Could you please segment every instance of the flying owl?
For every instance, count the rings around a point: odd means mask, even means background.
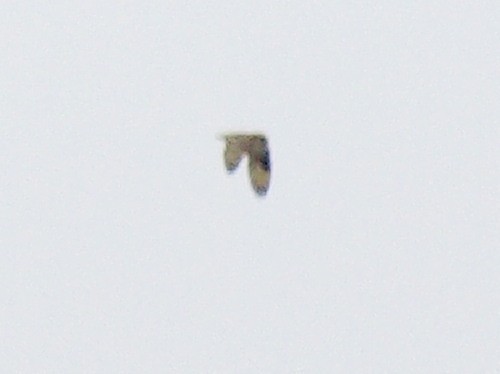
[[[226,145],[224,153],[224,159],[226,168],[229,173],[234,172],[245,154],[248,156],[249,174],[251,183],[254,190],[259,196],[265,196],[268,190],[270,182],[270,176],[271,168],[270,157],[267,140],[265,136],[261,134],[240,134],[236,133],[222,135],[221,139],[225,141]]]

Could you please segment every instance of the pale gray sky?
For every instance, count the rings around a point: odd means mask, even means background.
[[[499,190],[500,4],[495,1],[376,1],[130,1],[120,2],[6,1],[0,13],[0,250],[0,369],[1,373],[489,373],[500,372],[500,215]],[[228,178],[222,164],[223,144],[215,139],[218,132],[262,130],[269,138],[274,173],[267,198],[254,197],[244,168]]]

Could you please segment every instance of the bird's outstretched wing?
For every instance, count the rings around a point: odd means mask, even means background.
[[[249,164],[249,170],[251,183],[254,190],[258,195],[262,196],[266,195],[269,187],[270,181],[270,171],[263,168],[261,163],[256,162],[251,160]]]
[[[237,136],[229,136],[225,138],[226,142],[226,147],[224,153],[224,159],[226,168],[228,172],[233,172],[238,166],[243,156],[243,150],[240,144],[241,142]]]
[[[249,171],[251,183],[254,190],[258,195],[263,196],[267,193],[270,182],[271,166],[269,152],[267,145],[267,141],[264,137],[253,139],[254,142],[250,148],[249,155]]]

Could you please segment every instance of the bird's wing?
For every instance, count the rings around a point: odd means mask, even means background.
[[[226,137],[226,146],[224,154],[224,159],[226,168],[228,172],[234,171],[238,166],[243,156],[243,151],[241,148],[240,143],[237,137]]]
[[[269,187],[270,181],[270,175],[271,171],[270,162],[269,151],[266,144],[264,142],[264,148],[258,151],[250,152],[249,159],[249,171],[251,183],[254,190],[258,195],[262,196],[266,195]]]

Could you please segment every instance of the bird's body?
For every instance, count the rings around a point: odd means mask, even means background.
[[[226,169],[230,173],[236,170],[243,157],[247,154],[249,162],[249,173],[252,186],[254,190],[258,195],[263,196],[266,194],[269,187],[271,166],[267,138],[261,134],[247,134],[236,133],[232,134],[226,134],[221,137],[225,140],[226,146],[224,153],[224,158]]]

